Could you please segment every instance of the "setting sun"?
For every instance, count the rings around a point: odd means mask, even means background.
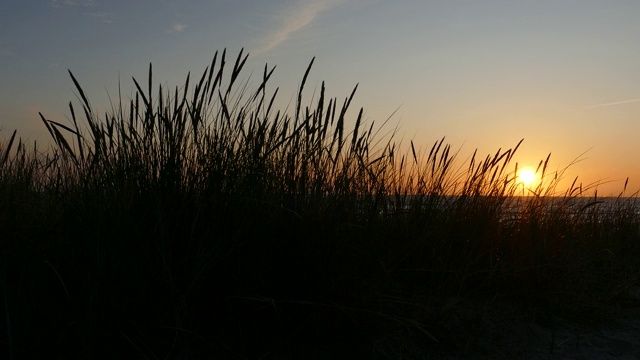
[[[518,177],[518,181],[524,185],[524,186],[528,186],[532,184],[535,179],[535,175],[534,171],[528,168],[523,168],[519,173]]]

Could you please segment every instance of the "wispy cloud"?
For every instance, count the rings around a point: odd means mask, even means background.
[[[93,9],[99,6],[95,0],[50,0],[50,6],[54,8],[85,8],[88,10],[89,8]],[[113,23],[112,14],[107,12],[91,11],[92,12],[85,12],[82,16],[93,18],[103,23],[109,24]]]
[[[50,0],[50,3],[52,7],[74,6],[91,7],[97,6],[95,0]]]
[[[640,98],[636,98],[638,99],[632,99],[619,101],[613,102],[605,103],[594,105],[588,106],[587,109],[597,108],[602,107],[618,105],[631,103],[640,102]]]
[[[316,0],[310,1],[300,1],[282,15],[275,20],[278,24],[276,30],[263,38],[254,55],[266,53],[283,43],[293,34],[303,29],[313,22],[317,15],[338,5],[342,0]]]
[[[16,52],[4,49],[0,49],[0,57],[8,58],[12,58],[17,56],[17,54]]]
[[[184,31],[188,26],[189,25],[178,23],[174,23],[173,28],[172,26],[173,31],[180,32]]]
[[[91,13],[86,13],[85,15],[96,19],[101,21],[101,22],[110,24],[113,23],[112,15],[111,13],[103,12],[89,12]]]

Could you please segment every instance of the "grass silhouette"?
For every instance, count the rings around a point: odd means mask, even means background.
[[[511,161],[520,144],[482,158],[476,153],[464,163],[443,137],[424,154],[411,143],[406,150],[379,126],[364,123],[362,108],[354,120],[346,117],[357,88],[343,101],[325,96],[324,82],[313,105],[303,106],[303,92],[313,61],[304,73],[292,115],[274,108],[277,91],[269,95],[265,87],[275,69],[265,67],[260,84],[252,91],[238,79],[247,58],[241,51],[231,66],[226,64],[226,51],[215,55],[211,64],[195,82],[188,76],[183,86],[172,91],[153,85],[151,65],[146,85],[133,79],[137,91],[132,99],[121,99],[102,116],[92,107],[78,80],[70,73],[78,93],[80,111],[70,102],[71,119],[65,124],[40,116],[55,145],[44,153],[15,136],[0,144],[0,211],[4,356],[11,358],[88,358],[136,356],[147,358],[237,357],[346,356],[388,357],[454,350],[468,354],[478,350],[479,322],[472,317],[461,322],[459,313],[469,308],[446,305],[449,299],[488,300],[488,304],[510,303],[568,317],[594,319],[606,305],[630,302],[640,276],[640,212],[634,195],[600,200],[594,185],[583,186],[576,179],[566,191],[557,188],[564,171],[550,172],[548,156],[535,171],[543,180],[534,189],[525,189],[516,179],[518,165]]]

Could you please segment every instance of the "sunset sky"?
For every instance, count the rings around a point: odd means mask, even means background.
[[[145,82],[149,63],[153,63],[155,84],[181,86],[189,71],[199,76],[217,51],[225,48],[232,60],[243,47],[250,55],[243,76],[258,85],[264,64],[277,65],[270,91],[280,86],[279,99],[284,106],[290,101],[311,58],[316,57],[307,85],[307,101],[324,79],[329,96],[343,99],[359,83],[351,114],[354,120],[359,107],[364,107],[366,120],[381,123],[397,109],[388,130],[399,124],[396,140],[426,148],[444,136],[460,154],[461,162],[477,148],[482,155],[513,146],[522,138],[526,138],[516,159],[521,165],[535,165],[551,153],[551,169],[563,168],[582,154],[582,160],[568,169],[567,177],[578,175],[584,184],[600,181],[599,194],[618,195],[628,176],[631,193],[640,187],[640,1],[514,1],[338,0],[320,1],[272,0],[267,1],[219,0],[7,0],[0,3],[0,139],[6,139],[15,128],[22,137],[43,143],[49,140],[37,112],[64,124],[68,119],[68,101],[76,101],[76,93],[66,69],[71,70],[82,85],[96,110],[109,110],[109,97],[117,98],[119,77],[125,99],[133,93],[132,76]]]

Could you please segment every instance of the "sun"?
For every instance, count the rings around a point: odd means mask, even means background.
[[[518,181],[524,185],[525,186],[529,186],[534,182],[535,178],[535,172],[532,170],[528,168],[524,168],[519,172],[518,177]]]

